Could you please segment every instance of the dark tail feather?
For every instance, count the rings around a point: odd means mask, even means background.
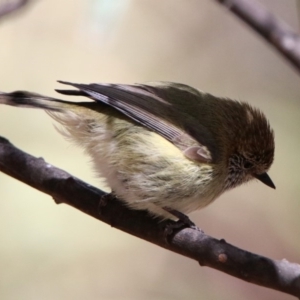
[[[8,93],[0,93],[0,104],[4,104],[12,106],[26,107],[37,108],[55,111],[63,111],[65,107],[65,105],[69,104],[69,102],[56,99],[50,97],[46,97],[41,95],[28,92],[24,91],[14,91],[16,92]]]
[[[72,90],[67,90],[55,89],[55,91],[61,94],[65,95],[80,96],[89,96],[89,95],[83,92],[84,91]]]

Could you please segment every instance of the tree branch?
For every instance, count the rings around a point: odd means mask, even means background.
[[[231,11],[246,23],[272,45],[295,67],[298,72],[300,72],[300,36],[285,23],[267,10],[265,7],[253,0],[215,0],[226,7],[227,9]]]
[[[110,201],[104,206],[99,206],[101,197],[108,194],[100,190],[47,163],[41,158],[34,157],[16,148],[7,140],[0,136],[0,171],[25,183],[53,197],[57,203],[65,203],[76,208],[85,213],[114,227],[140,238],[177,253],[195,260],[202,266],[208,266],[251,283],[267,287],[300,297],[300,265],[283,260],[274,260],[245,251],[229,244],[224,240],[217,240],[199,231],[188,228],[183,229],[173,234],[167,242],[165,236],[165,227],[170,221],[159,222],[151,217],[146,212],[130,210],[120,201],[116,199]]]
[[[23,7],[31,1],[29,0],[16,0],[14,1],[9,1],[5,3],[0,5],[0,18],[4,16],[8,15],[18,10]]]

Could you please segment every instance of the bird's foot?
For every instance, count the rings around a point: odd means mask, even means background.
[[[186,215],[176,210],[169,207],[164,207],[165,212],[166,211],[177,218],[178,218],[179,222],[180,221],[188,227],[196,227],[195,223],[191,221],[189,217]]]
[[[202,231],[203,232],[201,229],[196,226],[194,222],[192,222],[188,216],[176,210],[172,209],[168,207],[164,207],[164,211],[165,210],[177,218],[178,218],[178,221],[171,221],[165,226],[164,235],[167,241],[168,241],[171,236],[176,232],[185,228],[190,228],[198,231]]]

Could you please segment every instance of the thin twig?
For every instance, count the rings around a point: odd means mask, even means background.
[[[254,0],[214,0],[223,5],[237,16],[263,37],[271,44],[295,67],[298,72],[300,72],[300,36],[284,22],[270,12],[263,6]]]
[[[57,203],[65,203],[76,208],[85,213],[114,227],[152,243],[195,260],[202,266],[208,266],[246,281],[300,297],[300,265],[283,260],[274,260],[240,249],[229,244],[224,240],[218,240],[207,235],[202,232],[188,228],[183,229],[175,233],[166,242],[165,229],[167,224],[172,221],[159,222],[149,216],[146,212],[130,210],[120,201],[116,199],[107,202],[106,206],[100,206],[100,199],[107,194],[100,190],[47,163],[41,158],[34,157],[16,148],[7,140],[0,137],[0,171],[5,173],[53,197]]]
[[[7,1],[6,3],[2,4],[0,4],[0,18],[4,16],[8,15],[20,9],[30,2],[30,0],[17,0],[15,1]]]

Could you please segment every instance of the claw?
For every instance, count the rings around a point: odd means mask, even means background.
[[[182,213],[176,210],[172,209],[168,207],[164,207],[165,210],[179,219],[175,222],[170,220],[166,225],[164,229],[164,237],[167,243],[169,244],[173,234],[174,234],[178,231],[185,228],[190,228],[199,231],[203,232],[202,230],[195,225],[195,223],[190,220],[189,217]]]

